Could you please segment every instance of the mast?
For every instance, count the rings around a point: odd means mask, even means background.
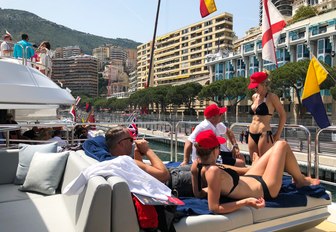
[[[158,0],[158,4],[157,8],[155,24],[152,43],[151,49],[150,62],[148,77],[147,80],[147,86],[145,87],[149,87],[151,83],[150,77],[151,77],[152,70],[153,66],[153,60],[154,52],[155,42],[157,27],[159,14],[160,4],[161,0]]]

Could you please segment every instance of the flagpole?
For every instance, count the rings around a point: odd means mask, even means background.
[[[150,62],[149,71],[147,81],[147,87],[151,86],[150,85],[150,80],[153,64],[154,49],[155,45],[155,41],[157,28],[159,13],[160,8],[160,4],[161,0],[158,0],[157,10],[156,14],[156,18],[155,23],[153,37],[151,49]]]

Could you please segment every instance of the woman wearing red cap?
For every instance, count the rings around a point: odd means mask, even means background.
[[[283,171],[286,170],[292,177],[294,182],[298,188],[311,185],[318,185],[321,181],[302,175],[295,157],[288,144],[284,141],[277,141],[249,170],[245,175],[239,176],[237,172],[232,169],[228,168],[223,165],[216,164],[216,160],[219,154],[219,148],[220,144],[224,143],[225,139],[221,137],[217,137],[210,129],[199,133],[196,139],[195,145],[197,150],[198,159],[193,163],[191,168],[192,176],[192,184],[194,195],[201,198],[206,197],[208,198],[209,209],[214,212],[221,214],[233,212],[244,206],[251,206],[255,208],[261,208],[265,206],[265,200],[275,198],[279,193],[282,183]],[[237,201],[221,204],[219,202],[221,196],[229,197]]]
[[[254,89],[256,93],[252,97],[252,102],[250,113],[253,117],[252,116],[252,121],[249,127],[249,133],[248,146],[251,159],[253,160],[253,153],[256,152],[260,158],[266,151],[272,147],[273,143],[277,141],[280,137],[286,121],[286,114],[284,108],[276,94],[269,92],[267,85],[268,84],[267,79],[268,76],[266,72],[257,72],[252,74],[250,78],[250,83],[247,89]],[[279,115],[279,122],[277,130],[273,137],[272,133],[270,123],[275,110]]]

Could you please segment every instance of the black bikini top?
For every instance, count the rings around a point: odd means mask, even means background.
[[[267,93],[264,98],[264,101],[260,104],[258,106],[255,111],[253,111],[252,106],[251,104],[250,112],[248,112],[252,115],[258,115],[263,116],[268,115],[272,116],[273,115],[269,113],[269,110],[266,103],[267,95],[269,93]]]
[[[239,174],[234,170],[229,168],[225,168],[225,166],[221,164],[216,164],[220,169],[224,171],[230,175],[233,181],[233,186],[227,195],[228,196],[232,193],[237,186],[239,182]],[[201,170],[203,166],[211,166],[211,164],[203,164],[199,163],[197,164],[198,172],[198,190],[200,191],[202,190],[201,179]]]

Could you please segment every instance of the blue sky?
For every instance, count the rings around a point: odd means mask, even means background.
[[[96,1],[64,0],[33,0],[29,1],[19,0],[0,0],[0,7],[3,9],[16,9],[29,11],[43,18],[70,28],[76,30],[110,38],[127,38],[144,43],[150,41],[152,38],[157,5],[158,0],[100,0]],[[162,35],[197,22],[202,20],[199,11],[199,0],[161,0],[161,4],[157,35],[158,36]],[[245,31],[252,27],[257,26],[259,21],[259,0],[216,0],[217,11],[209,16],[210,17],[225,12],[232,13],[234,18],[234,31],[240,37],[244,36]]]

